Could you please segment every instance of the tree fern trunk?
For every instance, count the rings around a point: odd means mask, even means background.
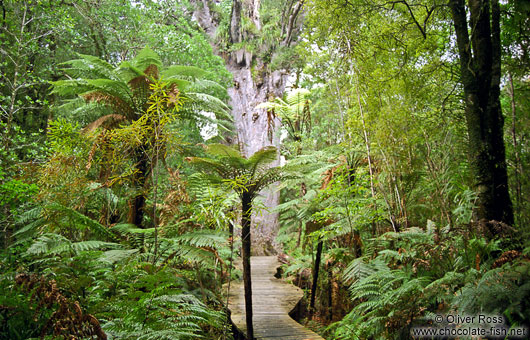
[[[252,204],[252,198],[248,192],[244,192],[241,197],[242,203],[242,219],[241,223],[242,227],[242,250],[243,272],[244,293],[245,299],[245,310],[247,330],[247,336],[249,340],[254,339],[253,325],[252,321],[253,317],[252,308],[252,298],[251,275],[251,267],[250,263],[251,249],[251,234],[250,230],[251,226]]]
[[[144,210],[146,203],[146,192],[147,178],[149,166],[149,161],[147,156],[144,151],[140,148],[138,148],[135,153],[136,166],[137,172],[134,176],[133,182],[136,187],[139,191],[132,199],[130,205],[128,217],[128,222],[137,226],[138,227],[142,227],[143,220],[145,212]]]

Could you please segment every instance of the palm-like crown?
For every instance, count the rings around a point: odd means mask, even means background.
[[[190,162],[201,168],[207,173],[204,178],[208,183],[227,184],[240,195],[245,193],[253,198],[257,195],[259,191],[268,185],[279,180],[281,176],[280,168],[276,167],[270,167],[270,164],[277,159],[277,149],[271,146],[263,148],[248,158],[243,157],[240,152],[231,147],[221,144],[211,144],[206,147],[206,153],[211,157],[193,157],[187,158]]]

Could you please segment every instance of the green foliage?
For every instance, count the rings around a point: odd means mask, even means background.
[[[416,321],[434,314],[456,313],[460,315],[491,314],[506,316],[510,324],[516,325],[527,318],[527,309],[521,302],[528,295],[528,264],[515,261],[500,268],[495,268],[494,254],[499,251],[499,242],[487,240],[478,236],[472,237],[465,231],[447,231],[437,232],[435,226],[431,223],[426,230],[411,228],[398,233],[387,233],[376,239],[373,248],[363,248],[368,252],[364,256],[353,260],[343,272],[342,277],[348,284],[355,307],[343,320],[332,326],[327,330],[339,338],[349,336],[362,338],[369,337],[384,339],[394,338],[398,339],[408,336],[410,326]]]
[[[34,273],[48,285],[55,279],[57,293],[99,320],[109,338],[140,339],[227,339],[229,333],[220,301],[229,261],[240,245],[226,233],[239,213],[234,208],[244,193],[253,197],[267,185],[281,179],[280,231],[277,239],[291,259],[284,272],[293,282],[308,286],[316,241],[325,242],[313,324],[333,322],[325,332],[331,339],[405,339],[411,325],[437,314],[502,314],[509,325],[522,325],[529,321],[528,211],[528,107],[528,6],[518,2],[502,3],[503,84],[502,95],[509,180],[516,216],[515,226],[494,225],[504,231],[499,239],[488,238],[473,214],[477,199],[464,146],[467,138],[452,25],[445,2],[410,2],[312,0],[304,2],[304,38],[295,48],[285,41],[285,25],[296,1],[261,0],[261,28],[243,12],[242,23],[243,42],[232,44],[229,37],[231,1],[208,2],[214,19],[219,21],[215,48],[224,55],[242,49],[253,53],[251,75],[255,80],[277,69],[297,69],[292,91],[261,106],[280,118],[288,135],[279,151],[268,147],[247,158],[226,145],[211,144],[200,150],[208,127],[218,141],[232,126],[225,87],[233,85],[222,58],[215,56],[207,36],[191,18],[195,4],[184,1],[49,1],[3,0],[0,5],[0,217],[3,249],[0,258],[0,339],[53,338],[52,330],[42,331],[58,315],[59,305],[38,302],[38,289],[24,290],[15,283],[17,273]],[[136,198],[143,199],[143,228],[125,222]],[[287,159],[286,167],[269,169],[279,153]]]
[[[0,318],[3,326],[0,330],[0,338],[7,339],[24,339],[35,338],[39,336],[39,331],[53,313],[50,309],[40,313],[36,313],[35,310],[39,303],[38,301],[28,301],[28,294],[21,289],[13,287],[13,276],[7,276],[3,275],[0,281],[0,303],[2,306],[2,311]]]
[[[253,197],[262,189],[273,182],[278,181],[281,175],[279,168],[268,168],[269,164],[277,159],[277,150],[273,147],[266,147],[256,152],[248,158],[243,157],[238,151],[228,146],[221,144],[211,144],[207,146],[206,152],[210,155],[210,158],[198,157],[193,157],[189,159],[196,166],[209,172],[215,174],[212,176],[206,176],[205,179],[213,184],[223,184],[233,190],[240,195],[247,193]]]
[[[0,184],[0,206],[4,206],[11,210],[12,210],[25,204],[30,201],[33,195],[35,195],[38,190],[38,186],[34,184],[29,184],[19,180],[14,179]]]
[[[48,139],[51,149],[50,151],[56,153],[63,153],[67,155],[75,154],[79,152],[79,148],[82,144],[83,140],[80,134],[80,128],[78,124],[69,122],[62,118],[50,122],[48,129]]]
[[[530,311],[526,304],[530,295],[530,266],[527,261],[520,261],[516,260],[499,268],[492,269],[484,273],[478,280],[466,283],[462,288],[460,292],[455,298],[454,303],[455,309],[464,314],[471,315],[478,314],[503,315],[508,323],[512,325],[523,325],[530,317]]]
[[[291,138],[295,140],[301,140],[301,133],[305,131],[310,131],[311,125],[311,118],[309,110],[309,106],[310,102],[308,98],[311,92],[302,88],[300,89],[295,89],[285,94],[285,98],[275,98],[274,101],[269,102],[258,105],[258,108],[264,108],[270,110],[282,120],[282,126],[286,128]]]
[[[22,215],[18,223],[23,227],[15,232],[15,236],[24,239],[27,237],[31,237],[43,230],[54,232],[70,237],[72,239],[80,240],[88,236],[95,235],[106,240],[115,240],[116,236],[100,223],[73,209],[58,203],[52,203],[42,207],[38,207],[28,211]]]
[[[109,230],[93,220],[69,208],[57,204],[28,212],[19,222],[27,224],[16,235],[20,240],[17,244],[23,246],[23,256],[19,257],[19,269],[28,268],[54,278],[67,296],[78,300],[87,311],[99,319],[107,335],[132,339],[141,338],[189,339],[223,333],[225,315],[211,307],[217,304],[217,297],[204,287],[198,290],[195,284],[203,274],[189,263],[214,266],[213,253],[202,250],[206,248],[215,249],[226,246],[226,234],[205,230],[172,238],[159,237],[160,247],[158,254],[153,254],[154,229],[140,229],[128,224],[117,225]],[[13,310],[21,315],[2,332],[15,332],[16,322],[22,322],[26,307],[30,308],[33,300],[27,295],[21,296],[13,286],[13,276],[8,272],[2,278],[2,288],[5,292],[5,306],[13,306]],[[35,328],[42,329],[53,309],[41,312]],[[69,236],[78,235],[84,229],[91,230],[92,234],[85,232],[79,241],[74,241],[62,235],[48,231],[57,230]],[[113,239],[118,242],[100,241],[102,237]],[[14,337],[24,339],[21,332]],[[18,298],[20,306],[13,305]],[[196,295],[202,296],[202,303]]]

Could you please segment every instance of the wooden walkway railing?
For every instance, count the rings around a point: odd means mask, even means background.
[[[296,305],[303,296],[303,291],[299,288],[275,278],[274,275],[280,264],[275,256],[252,256],[251,261],[254,337],[259,340],[324,340],[321,336],[307,329],[292,319],[288,314]],[[241,333],[246,334],[245,307],[243,283],[232,283],[229,296],[229,305],[232,321]]]

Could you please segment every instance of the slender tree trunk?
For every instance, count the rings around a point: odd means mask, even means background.
[[[449,5],[453,18],[460,58],[461,81],[464,87],[465,105],[465,111],[469,141],[469,153],[474,174],[476,191],[478,196],[476,214],[479,219],[502,221],[512,225],[514,221],[512,205],[508,190],[507,171],[503,133],[503,126],[504,122],[500,105],[500,76],[501,70],[500,47],[500,9],[498,0],[469,0],[469,26],[471,30],[471,37],[469,34],[466,8],[464,0],[450,0]]]
[[[358,79],[355,85],[359,110],[361,116],[361,120],[363,129],[363,134],[367,156],[369,170],[371,195],[373,200],[374,210],[377,210],[377,204],[375,191],[374,184],[374,176],[372,162],[370,142],[367,131],[365,119],[363,106],[361,100]],[[374,236],[377,235],[377,224],[372,220],[372,233]]]
[[[251,258],[251,233],[250,231],[251,227],[252,205],[252,198],[248,192],[244,192],[241,197],[242,203],[242,219],[241,223],[242,227],[242,250],[243,272],[244,293],[245,299],[245,310],[247,330],[247,336],[249,340],[254,339],[253,325],[252,298],[251,273],[250,256]]]
[[[332,265],[327,265],[327,270],[329,283],[328,292],[328,320],[331,322],[333,319],[333,272],[332,268],[333,269]]]
[[[514,151],[514,166],[515,188],[515,199],[516,205],[515,209],[518,215],[522,205],[521,186],[521,182],[520,178],[522,173],[520,155],[519,148],[517,140],[516,127],[516,109],[515,92],[512,75],[509,72],[508,77],[509,82],[508,93],[510,97],[512,122],[511,131],[513,145]]]
[[[323,245],[323,241],[319,240],[317,247],[317,251],[314,265],[313,274],[313,280],[311,292],[310,307],[310,315],[313,316],[315,305],[316,293],[318,282],[319,271],[322,253]]]

